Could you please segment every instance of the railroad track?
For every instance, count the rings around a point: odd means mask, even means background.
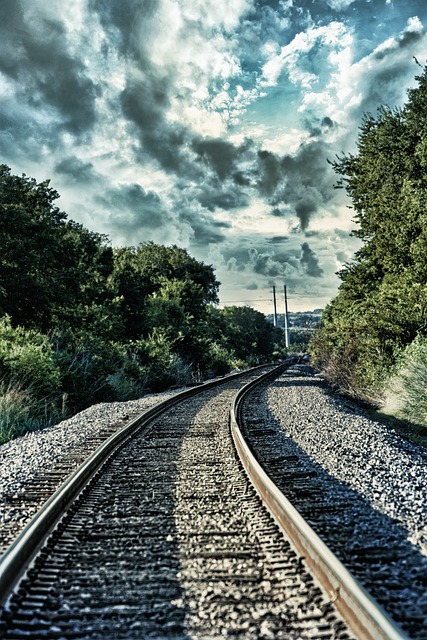
[[[35,521],[25,530],[2,559],[0,566],[1,636],[5,638],[189,638],[200,639],[225,637],[248,638],[333,639],[366,638],[397,640],[405,637],[347,574],[338,561],[320,552],[317,539],[309,536],[317,549],[316,564],[333,564],[334,573],[322,566],[324,588],[306,567],[311,547],[306,544],[298,554],[298,538],[291,544],[282,533],[268,509],[280,520],[284,519],[277,510],[282,500],[270,485],[261,485],[262,473],[256,468],[260,492],[274,497],[267,510],[247,476],[232,446],[228,413],[234,397],[244,384],[259,377],[260,372],[252,372],[178,395],[164,407],[156,407],[134,420],[102,445],[102,462],[94,455],[73,473],[75,487],[70,482],[49,499]],[[256,467],[233,419],[233,439],[239,443],[248,472]],[[301,525],[307,538],[308,525]]]

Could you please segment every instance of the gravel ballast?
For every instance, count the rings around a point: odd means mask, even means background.
[[[350,487],[363,497],[376,509],[405,528],[408,533],[408,540],[427,557],[427,450],[403,438],[389,427],[371,418],[366,410],[347,399],[333,393],[323,378],[307,365],[296,365],[267,389],[266,400],[271,417],[279,423],[284,434],[292,438],[301,449],[332,476]]]
[[[427,571],[423,569],[427,556],[427,450],[403,438],[387,425],[371,418],[367,411],[349,400],[333,393],[323,378],[309,366],[297,365],[280,376],[265,390],[259,411],[262,422],[278,424],[285,437],[294,441],[296,446],[329,476],[348,487],[380,514],[386,515],[392,530],[395,523],[404,529],[408,546],[417,551],[421,560],[413,572],[417,583],[408,592],[404,605],[411,617],[420,619],[426,616],[427,600],[422,584],[427,584]],[[16,519],[21,529],[37,509],[35,504],[26,510],[21,507],[19,513],[10,496],[24,492],[28,482],[32,482],[67,457],[87,446],[96,433],[107,425],[115,425],[119,427],[139,413],[177,391],[145,397],[136,401],[96,405],[57,425],[43,431],[29,434],[0,447],[0,526]],[[365,537],[363,526],[358,523],[360,515],[348,517],[355,524],[353,533]],[[385,545],[387,538],[387,531],[382,527],[380,545]],[[396,573],[396,585],[402,581]]]
[[[73,469],[64,464],[64,470],[61,474],[61,465],[71,457],[75,458],[75,467],[82,462],[97,445],[91,444],[99,432],[108,429],[121,428],[125,423],[159,402],[176,394],[179,390],[144,396],[140,399],[122,402],[102,403],[92,406],[58,424],[36,432],[30,432],[3,445],[0,448],[0,552],[5,549],[25,526],[41,506],[42,502],[24,501],[18,499],[26,493],[30,484],[37,483],[37,479],[55,468],[57,480],[54,490],[59,487]]]
[[[292,438],[311,457],[339,480],[346,482],[370,501],[377,509],[400,522],[408,531],[408,539],[427,556],[427,449],[405,440],[388,427],[370,418],[365,411],[350,401],[332,393],[321,376],[305,365],[297,365],[293,370],[293,379],[286,374],[285,385],[271,385],[266,398],[270,415],[279,422],[284,433]],[[106,424],[117,424],[118,429],[125,422],[162,400],[174,395],[177,391],[145,396],[139,400],[97,404],[56,425],[38,432],[29,433],[0,447],[0,526],[10,518],[8,496],[21,492],[27,482],[49,469],[67,455],[83,445]]]

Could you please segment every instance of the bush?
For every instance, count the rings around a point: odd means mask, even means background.
[[[146,377],[141,375],[137,377],[133,376],[124,368],[107,377],[107,383],[111,390],[111,394],[114,399],[120,401],[135,399],[139,398],[147,392],[147,382]]]
[[[60,385],[60,370],[56,363],[52,347],[47,337],[34,330],[28,330],[21,327],[12,327],[10,317],[6,316],[0,319],[0,379],[4,382],[20,389],[31,388],[31,396],[40,399],[58,392]]]
[[[124,392],[124,380],[126,373],[127,356],[125,347],[121,344],[103,340],[90,334],[77,336],[64,332],[57,332],[52,339],[55,345],[55,358],[61,374],[61,391],[66,394],[70,409],[75,412],[84,408],[94,403],[119,399],[116,395]],[[121,371],[121,378],[113,378]]]
[[[173,343],[162,329],[158,328],[154,328],[149,338],[131,342],[129,346],[129,351],[134,362],[139,366],[142,377],[143,375],[150,390],[156,392],[165,390],[169,386],[177,384],[185,384],[190,383],[193,379],[191,363],[188,363],[174,351],[174,347]]]
[[[396,373],[391,380],[387,397],[388,404],[390,404],[390,396],[393,396],[393,402],[398,414],[405,418],[422,425],[427,426],[427,338],[419,336],[404,350],[401,357],[398,361],[396,368]]]
[[[13,385],[9,382],[3,381],[0,384],[0,445],[29,431],[34,431],[45,427],[64,417],[54,404],[46,399],[44,400],[36,399],[35,394],[31,392],[31,388],[24,389],[18,385]]]

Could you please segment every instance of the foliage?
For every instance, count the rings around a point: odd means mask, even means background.
[[[426,337],[417,336],[415,340],[407,346],[396,363],[396,370],[394,375],[388,385],[387,391],[395,396],[393,397],[394,405],[398,407],[398,413],[403,417],[417,423],[427,426],[427,341]]]
[[[46,336],[34,330],[28,330],[21,327],[12,328],[9,316],[0,318],[0,380],[6,380],[20,387],[31,388],[32,394],[39,398],[51,395],[58,391],[60,384],[60,372],[55,360],[53,350]]]
[[[0,384],[0,445],[15,437],[47,425],[49,421],[45,420],[44,403],[37,401],[33,395],[27,390],[21,388],[16,382],[12,383],[7,383],[3,381]]]
[[[320,328],[311,343],[310,349],[313,362],[323,368],[332,381],[359,397],[380,400],[384,386],[400,353],[418,335],[427,336],[427,263],[426,259],[427,237],[426,217],[427,205],[427,69],[417,78],[418,86],[408,92],[408,103],[401,109],[380,108],[376,117],[369,114],[364,118],[359,134],[357,152],[339,158],[333,163],[336,171],[341,177],[337,186],[345,188],[352,201],[358,226],[354,233],[362,242],[354,260],[339,273],[342,282],[337,296],[325,311]]]
[[[0,319],[0,444],[23,433],[48,425],[63,416],[60,389],[60,371],[55,361],[54,352],[48,338],[37,331],[11,326],[10,318],[6,316]]]
[[[301,328],[292,328],[290,331],[290,344],[288,349],[290,353],[303,353],[307,351],[311,339],[313,335],[313,329],[307,329]]]
[[[243,361],[248,367],[271,360],[274,353],[279,356],[277,352],[277,343],[284,342],[283,332],[269,323],[263,314],[247,306],[233,306],[222,309],[222,343],[229,353],[237,360]]]
[[[13,324],[28,327],[33,327],[45,332],[59,324],[74,327],[91,324],[102,307],[104,316],[115,309],[108,306],[115,297],[108,280],[114,266],[112,249],[106,245],[106,238],[86,229],[81,225],[67,220],[67,215],[53,205],[59,194],[49,187],[49,181],[38,183],[33,179],[11,175],[8,167],[0,164],[0,245],[2,249],[0,256],[0,315],[10,314]],[[117,319],[112,318],[110,330],[114,330]],[[105,322],[104,333],[110,329]]]
[[[0,165],[0,344],[0,438],[5,439],[44,425],[96,402],[135,399],[147,391],[160,391],[172,385],[192,384],[205,378],[270,360],[283,354],[283,332],[274,329],[263,315],[247,307],[220,310],[213,306],[218,300],[218,283],[212,266],[201,263],[177,246],[165,247],[150,242],[134,247],[110,248],[106,237],[95,233],[72,221],[54,205],[59,195],[49,185],[49,181],[38,183],[32,178],[11,175],[9,167]]]
[[[134,247],[118,248],[114,250],[114,267],[112,282],[121,301],[121,314],[124,324],[124,338],[130,340],[137,339],[141,336],[148,337],[152,328],[152,313],[157,314],[158,321],[161,321],[162,314],[159,308],[155,309],[156,303],[152,301],[159,297],[163,302],[156,306],[163,306],[163,312],[170,317],[175,312],[190,316],[195,322],[204,316],[207,304],[217,302],[218,283],[212,267],[199,262],[193,258],[184,250],[175,246],[165,247],[150,242]]]
[[[97,402],[119,399],[113,392],[114,385],[109,384],[109,377],[125,368],[126,361],[125,350],[122,345],[104,339],[104,337],[86,333],[77,336],[63,330],[56,330],[50,338],[55,350],[55,359],[61,375],[61,390],[67,399],[67,406],[74,412]]]

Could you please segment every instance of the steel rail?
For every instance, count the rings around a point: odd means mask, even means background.
[[[384,610],[352,575],[319,537],[290,502],[272,481],[256,459],[244,437],[240,428],[243,401],[249,392],[261,382],[275,374],[271,371],[244,386],[235,397],[230,410],[230,426],[233,439],[242,464],[250,481],[253,485],[261,499],[279,525],[305,560],[351,629],[359,640],[409,640],[408,636],[395,624]],[[280,367],[276,370],[276,375]]]
[[[166,400],[160,402],[153,407],[144,411],[129,422],[111,436],[90,455],[83,464],[74,471],[45,503],[5,552],[0,559],[0,607],[6,609],[9,601],[24,576],[29,569],[48,536],[70,506],[90,480],[111,455],[124,445],[126,441],[164,411],[183,400],[209,389],[233,380],[249,372],[264,368],[269,365],[260,365],[249,370],[228,375],[185,390]]]

